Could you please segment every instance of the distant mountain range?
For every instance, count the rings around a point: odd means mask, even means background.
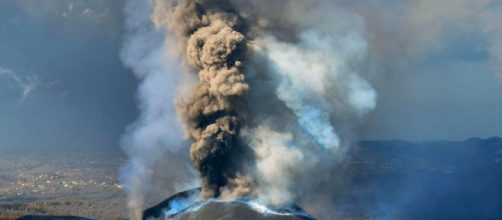
[[[495,165],[502,164],[502,138],[498,137],[483,139],[477,137],[468,139],[464,141],[428,141],[414,142],[398,140],[378,141],[362,141],[354,150],[360,150],[366,154],[370,153],[387,154],[391,159],[393,155],[407,156],[417,159],[424,159],[430,162],[436,162],[444,165],[465,166],[476,166]],[[362,156],[356,154],[352,156]],[[390,159],[384,157],[380,159]]]
[[[496,137],[487,138],[485,139],[477,137],[473,137],[465,140],[460,141],[442,140],[417,141],[408,141],[396,139],[394,140],[369,140],[361,141],[360,143],[364,145],[367,144],[384,144],[397,146],[398,145],[419,145],[442,144],[446,144],[451,146],[453,144],[465,144],[473,146],[476,145],[476,146],[489,145],[498,145],[502,144],[502,138],[495,136]]]
[[[372,219],[500,219],[502,215],[502,163],[502,137],[493,137],[488,139],[472,138],[462,141],[427,141],[415,142],[396,140],[372,141],[362,141],[349,152],[348,160],[351,176],[345,185],[339,186],[342,190],[337,196],[340,205],[351,214],[358,213],[370,213],[368,217]]]

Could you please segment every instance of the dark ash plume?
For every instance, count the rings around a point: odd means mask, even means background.
[[[246,59],[247,45],[247,39],[243,31],[243,21],[233,8],[228,0],[193,0],[169,1],[161,0],[155,2],[156,6],[153,19],[157,26],[167,28],[175,34],[179,41],[180,48],[186,57],[186,63],[192,68],[198,71],[199,81],[193,90],[190,99],[179,102],[178,111],[183,117],[188,135],[194,141],[190,149],[190,157],[202,180],[202,197],[207,198],[221,196],[222,192],[229,192],[227,185],[234,185],[244,181],[236,181],[235,178],[241,178],[236,165],[233,163],[234,154],[241,152],[242,145],[237,142],[239,131],[243,123],[245,116],[244,108],[245,104],[244,96],[249,90],[243,71]],[[235,187],[241,189],[241,185]]]

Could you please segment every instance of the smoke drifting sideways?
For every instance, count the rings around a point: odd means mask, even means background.
[[[186,139],[193,141],[189,151],[193,166],[201,179],[202,198],[215,198],[230,199],[238,197],[250,197],[263,204],[278,206],[290,203],[312,192],[312,186],[320,184],[314,180],[342,160],[354,134],[354,130],[368,112],[375,108],[377,95],[362,73],[366,67],[368,44],[366,40],[364,23],[355,13],[327,1],[300,1],[181,0],[156,0],[151,3],[137,0],[131,0],[125,9],[127,33],[122,54],[123,63],[132,68],[141,80],[138,97],[141,112],[140,119],[128,128],[122,144],[130,159],[122,171],[122,179],[128,191],[132,218],[139,219],[148,185],[158,175],[155,171],[157,161],[170,160],[177,161],[186,143],[181,133],[184,129]],[[174,172],[189,182],[190,171],[183,167],[186,161],[180,160],[178,167],[165,167],[162,172]],[[167,158],[161,158],[159,152],[168,152]]]
[[[262,203],[278,205],[319,196],[319,191],[326,191],[333,186],[320,180],[323,175],[332,174],[331,170],[342,161],[355,133],[355,129],[367,113],[376,107],[377,94],[362,74],[367,67],[368,43],[365,38],[365,30],[364,23],[358,15],[329,1],[309,1],[299,2],[281,1],[272,5],[253,1],[252,5],[244,6],[242,10],[252,15],[257,25],[252,43],[253,57],[248,69],[250,92],[248,99],[249,105],[250,118],[245,137],[256,155],[256,177],[258,196]],[[331,204],[326,203],[324,208],[329,209]]]

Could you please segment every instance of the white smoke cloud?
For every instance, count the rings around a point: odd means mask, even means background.
[[[250,144],[255,151],[257,159],[256,168],[259,182],[258,193],[258,198],[261,202],[266,204],[281,205],[289,203],[293,200],[295,195],[292,191],[292,184],[291,180],[298,176],[305,169],[304,154],[295,146],[291,133],[279,133],[266,126],[261,126],[248,132]]]
[[[290,119],[287,113],[273,116],[280,118],[273,126],[266,126],[269,122],[268,118],[255,123],[259,125],[245,136],[256,155],[256,170],[260,202],[276,205],[280,205],[293,202],[300,192],[318,191],[318,189],[309,189],[310,185],[304,183],[313,181],[308,179],[328,172],[316,167],[316,164],[335,164],[343,159],[348,146],[342,146],[350,142],[350,136],[336,133],[337,126],[343,130],[355,123],[342,117],[361,118],[376,107],[377,93],[359,72],[367,59],[368,53],[368,44],[364,36],[364,31],[356,28],[346,30],[340,34],[336,34],[322,29],[307,29],[298,34],[298,42],[288,42],[282,41],[272,36],[267,36],[256,39],[254,49],[257,59],[265,59],[266,70],[278,85],[270,91],[292,111],[296,119],[296,123],[285,123]],[[305,135],[311,139],[301,140]],[[333,168],[323,166],[325,170]],[[274,103],[276,107],[281,103]]]
[[[350,65],[361,62],[360,59],[364,59],[367,52],[367,42],[359,35],[354,34],[336,39],[332,36],[317,30],[306,30],[299,35],[300,41],[296,44],[281,42],[272,37],[266,37],[258,41],[263,48],[256,47],[269,59],[270,73],[278,75],[280,82],[276,92],[280,100],[284,101],[289,108],[294,111],[300,126],[308,133],[315,138],[323,148],[335,150],[340,146],[340,138],[331,122],[330,115],[336,113],[337,105],[341,105],[361,115],[365,114],[376,107],[376,93],[369,83],[359,76]]]
[[[156,30],[149,17],[153,9],[148,1],[136,0],[129,0],[124,10],[126,19],[125,24],[127,30],[120,56],[124,64],[132,69],[134,73],[140,80],[137,96],[140,114],[136,122],[128,127],[120,144],[130,159],[121,171],[121,180],[125,186],[128,194],[128,206],[131,212],[129,216],[133,219],[141,219],[141,215],[145,205],[145,200],[148,193],[154,191],[154,179],[162,179],[166,176],[170,176],[169,181],[173,181],[169,185],[175,185],[175,181],[186,178],[190,173],[179,155],[186,153],[181,151],[183,144],[183,132],[175,113],[174,99],[179,79],[180,67],[176,59],[170,55],[165,44],[165,32]],[[174,166],[160,169],[157,166],[164,161],[177,161]]]

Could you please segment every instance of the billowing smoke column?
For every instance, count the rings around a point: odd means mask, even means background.
[[[176,84],[180,81],[181,69],[178,60],[169,53],[164,45],[166,35],[155,28],[149,17],[153,11],[152,5],[146,1],[140,0],[130,0],[124,8],[126,33],[123,47],[120,54],[122,62],[133,71],[140,81],[137,97],[140,114],[136,122],[128,127],[121,141],[121,146],[128,158],[127,164],[121,169],[120,174],[121,183],[125,185],[128,198],[128,204],[131,219],[140,219],[147,193],[153,191],[155,179],[161,179],[166,176],[173,180],[180,179],[188,181],[190,175],[180,159],[185,154],[184,150],[183,132],[175,112],[175,106],[172,100],[176,98]],[[160,161],[168,161],[172,172],[161,173],[155,172]],[[179,190],[176,181],[164,183],[163,188],[172,191]],[[167,160],[165,155],[170,155]]]
[[[122,176],[129,192],[129,206],[140,211],[146,182],[159,175],[154,173],[156,161],[176,161],[184,143],[179,137],[177,116],[181,117],[187,138],[193,142],[189,151],[192,164],[201,179],[202,198],[217,197],[227,199],[244,196],[265,204],[280,206],[297,200],[300,192],[305,200],[311,199],[317,190],[329,190],[329,182],[318,180],[329,173],[332,167],[342,160],[359,119],[375,107],[377,94],[361,73],[365,71],[368,45],[364,37],[364,24],[356,14],[337,7],[332,1],[314,0],[305,1],[225,0],[155,0],[152,5],[142,0],[130,0],[148,6],[154,11],[147,14],[133,10],[132,3],[128,17],[133,30],[125,49],[124,60],[143,80],[139,92],[142,116],[125,137],[126,152],[132,157]],[[167,148],[170,156],[162,160],[157,152]],[[161,172],[179,172],[184,169],[165,167]],[[157,41],[159,32],[164,33],[163,41]],[[157,30],[144,28],[154,23]],[[176,99],[176,114],[171,104]],[[329,209],[331,204],[323,203],[325,209]],[[135,211],[133,218],[137,218],[139,212]]]
[[[183,0],[170,7],[162,8],[170,11],[157,11],[154,15],[158,26],[166,26],[175,31],[184,49],[182,48],[189,66],[198,70],[199,82],[193,90],[192,96],[181,102],[178,109],[184,119],[188,135],[195,141],[190,148],[190,156],[194,165],[202,179],[202,193],[205,198],[220,196],[222,187],[226,186],[228,180],[237,177],[235,167],[231,164],[236,153],[240,151],[238,141],[239,131],[245,117],[244,106],[245,108],[244,96],[249,90],[243,71],[246,57],[247,39],[241,31],[243,27],[242,21],[231,6],[230,2],[223,0]],[[158,1],[157,5],[165,4],[165,1]]]

